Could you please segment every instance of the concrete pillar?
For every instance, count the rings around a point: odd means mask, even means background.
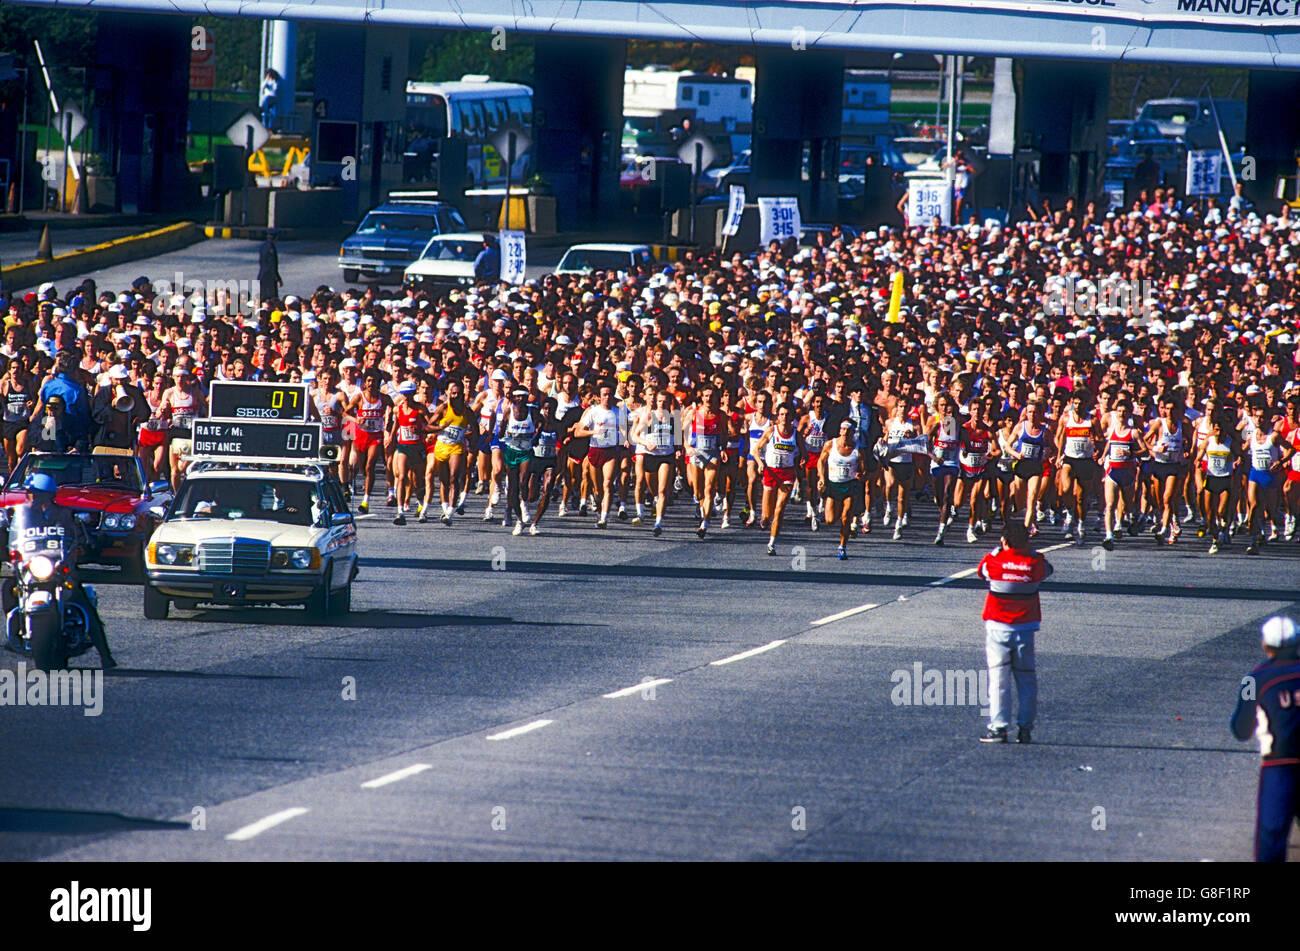
[[[799,195],[802,218],[807,221],[832,220],[838,217],[838,153],[843,111],[844,54],[810,50],[799,50],[778,47],[758,49],[756,59],[750,193],[748,197]],[[808,155],[809,181],[802,178],[805,148]]]
[[[267,66],[276,70],[281,77],[277,99],[277,115],[281,117],[279,128],[292,132],[301,131],[296,128],[295,107],[295,87],[297,64],[297,24],[286,20],[275,20],[270,23],[270,47]]]
[[[540,36],[535,40],[534,158],[539,174],[552,184],[557,201],[557,225],[560,231],[589,226],[617,215],[626,41],[601,38]]]
[[[1272,209],[1276,206],[1275,191],[1278,175],[1295,175],[1299,170],[1295,157],[1300,150],[1300,111],[1295,107],[1300,98],[1300,72],[1275,70],[1252,70],[1249,75],[1249,90],[1247,100],[1246,155],[1255,159],[1255,176],[1253,181],[1243,181],[1243,193],[1252,201]],[[1294,191],[1289,185],[1287,195],[1293,195]],[[1236,143],[1229,143],[1231,149]]]
[[[398,28],[322,23],[316,27],[316,65],[312,127],[311,184],[341,186],[343,215],[350,220],[357,219],[401,183],[401,149],[398,140],[405,116],[405,85],[408,72],[409,33]],[[349,151],[350,135],[355,131],[355,144]],[[328,135],[322,135],[322,122],[327,124]]]
[[[151,213],[185,208],[189,178],[185,158],[188,100],[188,65],[190,53],[191,27],[189,19],[168,17],[143,18],[131,13],[102,13],[98,16],[94,66],[90,72],[96,90],[94,123],[97,150],[106,154],[116,175],[121,211]],[[80,100],[80,92],[65,98]]]
[[[1082,203],[1099,195],[1103,191],[1110,81],[1110,66],[1105,64],[1036,60],[1023,61],[1023,81],[1018,103],[1017,139],[1020,147],[1040,151],[1039,192],[1057,207],[1069,196]]]

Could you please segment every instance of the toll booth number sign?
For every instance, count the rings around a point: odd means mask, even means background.
[[[316,461],[319,457],[321,441],[321,425],[317,423],[245,422],[225,420],[195,419],[193,426],[192,454],[199,456],[282,458]]]
[[[308,400],[307,387],[302,384],[214,381],[211,386],[209,414],[212,418],[287,421],[306,421],[308,417]]]

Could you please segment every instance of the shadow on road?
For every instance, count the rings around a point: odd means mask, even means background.
[[[192,827],[187,822],[149,819],[125,816],[119,813],[88,812],[48,809],[0,808],[0,832],[20,832],[50,834],[98,834],[114,832],[173,830],[188,830]]]

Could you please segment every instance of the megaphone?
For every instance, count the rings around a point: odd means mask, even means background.
[[[134,409],[135,403],[134,397],[122,387],[119,385],[117,394],[114,399],[113,404],[113,408],[119,412],[128,413]]]

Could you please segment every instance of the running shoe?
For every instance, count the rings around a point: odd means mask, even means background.
[[[535,536],[540,534],[540,530],[537,524],[535,522],[529,527],[528,532],[531,536]]]
[[[492,506],[491,504],[488,504],[486,508],[482,517],[482,521],[486,522],[491,521],[493,517]]]
[[[581,516],[589,516],[589,510],[587,502],[585,500],[581,502],[579,507],[578,514]]]
[[[707,521],[702,521],[696,532],[697,536],[701,539],[705,538],[707,533]]]
[[[1005,727],[997,728],[988,727],[985,731],[979,738],[979,741],[983,743],[1007,743],[1007,730]]]
[[[452,520],[450,512],[444,512],[442,515],[440,520],[444,525],[449,526],[452,524]]]
[[[729,518],[729,514],[724,513],[721,523],[721,528],[725,530],[731,527]]]
[[[775,556],[776,552],[775,541],[769,541],[767,548],[767,556]]]
[[[512,524],[512,518],[508,515],[503,518],[501,523],[502,527],[509,528]]]
[[[530,521],[530,514],[528,510],[527,504],[521,501],[520,503],[521,515],[522,520],[526,522]]]
[[[837,560],[846,560],[848,555],[844,546],[839,546],[837,550]]]
[[[973,544],[977,542],[977,538],[975,526],[972,525],[967,528],[966,539],[969,544]]]
[[[1130,519],[1128,525],[1127,530],[1130,537],[1134,537],[1139,534],[1140,528],[1139,522],[1135,519]]]
[[[390,492],[387,497],[386,503],[386,507],[395,507],[397,504],[396,495],[392,492]]]
[[[628,516],[625,504],[620,502],[618,509],[617,516],[618,520],[626,520]]]
[[[522,521],[517,521],[514,526],[512,531],[512,535],[517,536],[522,534],[524,530]]]
[[[1113,551],[1115,546],[1114,543],[1114,539],[1112,534],[1108,533],[1105,537],[1102,543],[1102,547],[1107,551]],[[1082,544],[1082,539],[1079,540]]]
[[[394,525],[403,525],[407,524],[404,512],[399,512],[397,516],[394,517],[392,521]]]
[[[464,500],[462,496],[460,503],[456,506],[455,511],[456,514],[461,516],[465,515]]]
[[[901,539],[901,531],[902,525],[896,523],[895,528],[893,534],[893,540],[897,541]]]
[[[606,517],[602,517],[595,522],[595,527],[599,529],[607,529],[607,515]]]
[[[423,524],[428,522],[426,506],[421,506],[418,513],[417,522]]]
[[[1260,541],[1260,536],[1257,535],[1252,537],[1251,543],[1246,546],[1245,553],[1248,555],[1254,555],[1259,553]]]
[[[908,527],[910,518],[910,512],[904,512],[901,517],[901,524],[904,528]]]
[[[1208,554],[1213,555],[1217,554],[1220,550],[1219,541],[1216,537],[1212,542],[1208,550]]]
[[[1028,744],[1032,743],[1031,728],[1027,726],[1018,726],[1016,742],[1019,744]]]
[[[485,494],[487,490],[487,486],[486,482],[479,481],[476,486],[473,494],[480,495]]]
[[[944,546],[944,527],[946,526],[941,525],[934,540],[934,544],[937,546]]]
[[[684,487],[684,482],[681,475],[677,475],[674,480],[673,486],[675,492],[680,493]]]
[[[558,513],[558,517],[566,517],[569,513],[565,501],[561,500],[559,507]]]
[[[1080,524],[1077,530],[1077,541],[1079,545],[1083,545],[1085,542],[1085,531],[1084,526]]]
[[[1030,538],[1036,537],[1039,533],[1038,527],[1036,523],[1032,523],[1028,526],[1027,533]]]
[[[368,514],[369,510],[368,502],[364,500],[358,504],[358,510],[360,514]]]
[[[662,522],[656,521],[653,529],[653,533],[655,537],[661,536],[662,532]]]
[[[815,513],[807,519],[811,531],[814,532],[818,531],[818,519]]]
[[[752,527],[758,520],[754,512],[750,511],[744,523],[743,522],[745,528]]]
[[[892,503],[886,503],[884,510],[883,522],[881,523],[886,527],[888,527],[891,520],[893,512],[892,509]]]
[[[1276,523],[1272,523],[1270,531],[1266,541],[1273,542],[1278,541],[1279,533]]]
[[[634,516],[631,520],[631,524],[635,526],[639,526],[643,524],[643,517],[639,514]]]
[[[863,520],[861,527],[862,534],[870,534],[872,528],[870,515],[867,515]]]

